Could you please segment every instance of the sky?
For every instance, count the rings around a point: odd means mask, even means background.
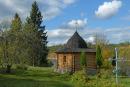
[[[42,25],[45,25],[48,37],[48,42],[49,40],[48,46],[53,45],[62,44],[66,43],[68,39],[72,36],[75,31],[77,30],[80,35],[88,42],[93,42],[94,40],[94,35],[98,33],[98,34],[102,34],[106,36],[106,38],[109,42],[110,43],[119,43],[125,41],[130,41],[130,4],[129,6],[130,0],[36,0],[39,6],[39,8],[42,13],[43,17],[43,21]],[[35,1],[33,0],[0,0],[0,22],[1,24],[6,21],[8,20],[12,20],[13,17],[16,12],[18,13],[23,21],[25,21],[26,17],[29,16],[29,13],[31,9],[31,4]]]

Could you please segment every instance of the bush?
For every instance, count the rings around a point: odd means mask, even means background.
[[[98,87],[121,87],[125,87],[123,85],[119,83],[119,85],[117,86],[116,81],[115,83],[115,78],[110,70],[105,70],[103,68],[99,74],[101,75],[97,75],[95,79],[96,79],[97,82],[96,83]],[[100,76],[100,77],[99,78],[99,76]]]
[[[63,74],[60,74],[60,78],[64,80],[70,80],[71,73],[67,72]]]
[[[17,64],[16,67],[16,69],[27,70],[28,68],[28,66],[24,64]]]
[[[85,87],[86,81],[87,83],[89,79],[85,71],[81,70],[83,71],[78,71],[73,74],[71,78],[71,80],[74,84],[75,82],[75,87]]]
[[[115,82],[115,79],[110,70],[101,70],[99,74],[95,76],[92,76],[88,77],[86,73],[82,70],[83,71],[79,71],[73,74],[71,78],[71,80],[75,85],[75,87],[124,87],[120,82],[118,86],[117,85]]]

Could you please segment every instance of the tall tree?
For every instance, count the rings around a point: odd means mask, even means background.
[[[36,35],[35,39],[36,40],[32,43],[36,45],[35,46],[33,49],[34,52],[36,52],[36,54],[33,58],[32,61],[33,59],[33,65],[40,66],[42,66],[47,63],[47,57],[48,53],[47,44],[47,36],[45,30],[45,26],[41,26],[42,21],[42,17],[43,18],[39,9],[36,0],[32,5],[32,9],[30,13],[30,15],[31,16],[27,17],[27,24],[29,24],[33,25],[33,28],[29,28],[31,29],[35,32],[32,33],[36,33],[33,35]]]
[[[12,65],[14,61],[14,57],[11,56],[13,56],[12,53],[13,53],[12,48],[13,48],[12,45],[11,40],[12,42],[12,37],[11,37],[9,32],[6,28],[4,31],[3,30],[0,37],[0,41],[1,55],[2,53],[1,58],[2,66],[6,68],[6,72],[9,73],[10,73]]]
[[[34,1],[33,5],[32,3],[32,8],[30,13],[30,17],[27,18],[27,23],[33,23],[35,28],[36,26],[37,28],[38,29],[41,25],[43,16],[42,18],[42,16],[36,1]]]
[[[21,18],[20,18],[18,13],[16,13],[12,21],[11,26],[11,30],[15,31],[16,32],[21,30],[22,28],[22,23]]]
[[[96,49],[96,58],[97,66],[99,70],[100,73],[100,69],[103,63],[103,61],[101,49],[99,45],[98,45]]]
[[[87,63],[86,62],[86,56],[85,52],[81,52],[80,59],[80,63],[81,67],[86,67]]]
[[[80,55],[80,61],[81,69],[86,73],[87,68],[86,70],[87,63],[86,60],[86,54],[83,50]]]
[[[21,42],[22,43],[23,43],[22,38],[23,38],[22,35],[22,23],[21,18],[20,18],[18,13],[16,13],[12,21],[11,25],[10,36],[11,36],[13,40],[11,42],[12,48],[13,56],[15,59],[15,63],[21,63],[22,57],[19,55],[21,54],[23,50]]]

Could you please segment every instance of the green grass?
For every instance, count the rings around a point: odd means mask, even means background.
[[[0,74],[0,87],[73,87],[73,86],[69,80],[67,79],[70,77],[65,78],[67,77],[64,77],[64,75],[62,75],[52,72],[54,71],[50,68],[37,68],[39,67],[35,68],[31,67],[32,68],[28,68],[30,69],[26,71],[17,70],[16,73],[8,74]]]
[[[25,71],[19,70],[15,70],[15,73],[13,70],[13,73],[9,74],[0,74],[0,87],[73,87],[75,86],[73,85],[77,83],[73,83],[70,81],[70,76],[66,74],[64,74],[64,75],[53,72],[53,69],[52,68],[48,68],[44,67],[43,68],[35,67],[36,68],[32,67],[29,67],[29,69]],[[123,85],[123,87],[130,87],[130,78],[126,77],[120,77],[119,79],[119,83]],[[95,84],[97,84],[95,78],[95,76],[91,76],[89,77],[93,80],[90,80],[90,83]],[[103,81],[109,81],[109,79],[103,79]],[[115,82],[115,78],[112,79],[114,79],[113,82]],[[98,83],[100,84],[100,80],[97,81],[99,81]],[[101,84],[103,85],[102,82]],[[105,87],[104,85],[103,87]]]
[[[121,77],[119,78],[118,79],[120,84],[121,82],[124,86],[125,87],[130,87],[130,78],[128,77]]]

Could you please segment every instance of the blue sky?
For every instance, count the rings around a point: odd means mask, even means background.
[[[44,19],[43,24],[47,25],[46,26],[46,30],[48,33],[48,41],[49,41],[48,45],[62,44],[66,42],[72,35],[75,31],[76,26],[77,27],[79,33],[85,40],[89,42],[93,42],[94,40],[94,36],[96,33],[103,34],[106,36],[110,43],[118,43],[124,41],[130,41],[130,4],[129,6],[130,1],[128,0],[36,0],[43,15]],[[31,5],[34,0],[0,0],[0,11],[1,9],[0,16],[0,23],[1,23],[6,20],[11,20],[15,12],[19,13],[24,22],[25,18],[29,15],[30,8],[31,10]]]

